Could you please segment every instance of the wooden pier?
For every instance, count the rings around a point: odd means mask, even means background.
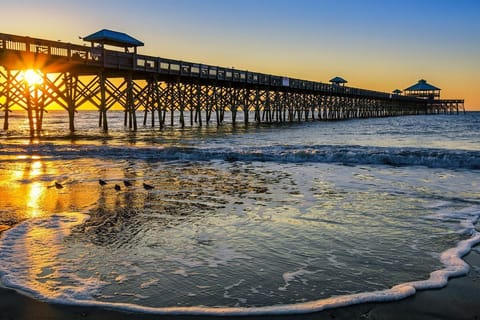
[[[464,100],[442,100],[388,93],[350,87],[335,83],[322,83],[235,69],[142,55],[138,54],[136,42],[93,41],[91,46],[67,43],[6,34],[0,34],[0,109],[4,114],[4,130],[8,130],[10,110],[15,106],[27,111],[32,136],[41,131],[44,113],[54,106],[60,107],[67,111],[70,131],[75,131],[75,115],[79,108],[85,105],[93,106],[99,110],[99,126],[108,131],[107,113],[113,106],[121,107],[125,111],[124,125],[136,131],[139,120],[136,115],[143,113],[142,124],[163,127],[167,125],[193,126],[214,123],[221,125],[224,121],[226,111],[234,124],[240,116],[244,122],[268,123],[319,120],[337,120],[357,118],[464,112]],[[124,47],[123,51],[106,49],[103,44]],[[34,70],[38,81],[32,81],[25,70]],[[125,35],[106,30],[114,34]]]

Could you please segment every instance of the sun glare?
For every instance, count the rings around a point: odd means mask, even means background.
[[[23,80],[28,83],[29,86],[34,86],[41,85],[43,82],[43,77],[42,73],[38,70],[30,69],[23,71],[22,76]]]

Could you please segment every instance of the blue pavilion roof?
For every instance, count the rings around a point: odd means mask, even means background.
[[[144,46],[144,43],[132,37],[127,34],[106,29],[103,29],[99,31],[85,37],[84,36],[82,40],[95,43],[100,43],[114,46],[123,47],[131,47]]]
[[[330,82],[338,84],[342,83],[346,83],[349,82],[344,79],[340,77],[335,77],[331,79]]]
[[[426,80],[422,79],[420,80],[419,80],[417,84],[411,86],[403,90],[406,91],[429,91],[442,90],[428,83],[427,82]]]

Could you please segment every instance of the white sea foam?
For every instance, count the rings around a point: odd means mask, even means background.
[[[66,215],[55,215],[48,218],[29,220],[5,232],[2,236],[0,247],[0,278],[3,285],[19,290],[40,299],[45,299],[53,301],[84,300],[92,299],[97,290],[104,284],[100,279],[94,277],[82,278],[68,271],[75,268],[75,263],[72,259],[69,265],[59,265],[57,257],[63,248],[63,239],[69,235],[73,227],[84,222],[89,216],[82,214],[73,213]],[[63,279],[68,285],[59,286],[59,279]]]
[[[159,281],[159,279],[155,278],[148,280],[142,283],[141,283],[140,287],[143,289],[148,288],[151,286],[156,285]]]
[[[56,215],[46,219],[31,219],[3,233],[0,248],[0,277],[3,285],[47,302],[81,306],[100,306],[120,310],[156,314],[215,315],[227,316],[310,313],[331,308],[369,302],[378,302],[398,300],[413,295],[416,291],[444,287],[449,278],[465,275],[470,268],[461,258],[480,242],[480,233],[474,230],[474,225],[478,218],[478,207],[473,207],[463,211],[463,216],[470,216],[471,238],[459,242],[457,246],[442,253],[440,259],[444,267],[431,273],[429,278],[425,280],[409,282],[396,285],[390,289],[339,296],[314,301],[292,304],[257,307],[231,307],[179,306],[156,308],[124,303],[99,302],[94,300],[94,296],[98,294],[104,283],[98,278],[80,278],[68,272],[68,268],[74,268],[74,263],[70,266],[56,265],[56,257],[62,250],[62,241],[70,234],[71,228],[83,222],[88,216],[81,214]],[[296,271],[283,274],[286,284],[309,271],[301,269]],[[68,278],[71,285],[58,286],[57,277]],[[243,283],[243,279],[225,288],[227,296],[229,290]],[[157,278],[143,284],[149,286],[156,283]],[[133,293],[135,300],[146,298]]]
[[[232,248],[229,247],[224,245],[219,245],[215,250],[213,256],[208,262],[208,266],[212,268],[216,268],[220,265],[228,265],[229,262],[236,259],[251,259],[250,257],[241,253],[239,253]]]
[[[474,205],[460,209],[454,212],[450,209],[439,210],[436,214],[428,216],[425,218],[443,221],[458,220],[458,224],[456,230],[456,232],[460,234],[471,235],[475,234],[475,225],[478,221],[480,217],[478,213],[480,209],[478,206]]]
[[[306,275],[307,274],[313,274],[316,272],[306,270],[302,268],[301,269],[291,272],[285,272],[282,276],[285,283],[285,285],[277,289],[281,291],[286,291],[291,282],[296,280],[299,279],[302,281],[306,281],[307,280],[302,280],[302,276]]]

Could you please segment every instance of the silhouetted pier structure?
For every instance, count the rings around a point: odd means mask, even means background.
[[[267,123],[318,120],[339,120],[343,119],[443,113],[457,113],[464,108],[464,100],[440,100],[438,96],[430,97],[381,92],[345,86],[346,81],[338,77],[333,79],[331,84],[266,74],[137,54],[137,47],[144,44],[126,34],[103,29],[82,39],[91,42],[91,46],[80,45],[0,33],[0,108],[4,113],[4,130],[8,130],[9,113],[15,105],[27,111],[31,134],[41,131],[44,112],[54,104],[68,111],[70,132],[75,130],[75,114],[80,107],[87,104],[99,109],[99,126],[108,131],[107,111],[118,105],[125,111],[124,125],[137,130],[137,113],[143,111],[143,124],[147,125],[149,116],[152,127],[158,124],[161,129],[167,124],[194,125],[224,122],[226,112],[230,112],[231,121],[235,123],[240,113],[243,122]],[[24,74],[27,69],[39,70],[37,74],[38,81],[32,81]],[[105,45],[120,47],[123,51],[105,49]]]

